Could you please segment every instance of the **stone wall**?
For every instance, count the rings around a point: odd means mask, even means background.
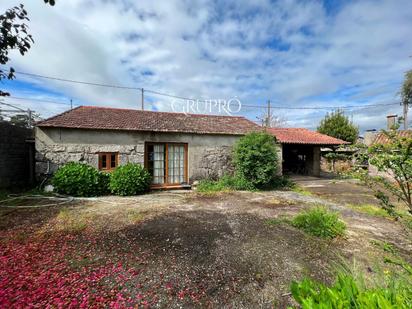
[[[6,122],[0,122],[0,188],[13,188],[31,185],[33,181],[34,149],[34,143],[29,141],[33,138],[33,131],[30,129],[18,127]]]
[[[144,144],[132,145],[118,145],[102,144],[98,145],[76,144],[54,144],[50,145],[39,143],[37,143],[36,154],[36,174],[39,176],[46,174],[50,174],[55,172],[59,166],[69,162],[81,162],[86,163],[98,169],[98,153],[103,152],[119,152],[119,164],[123,165],[127,163],[135,163],[144,164]]]
[[[119,152],[119,164],[123,165],[128,162],[144,164],[144,148],[145,142],[172,142],[188,144],[188,174],[190,182],[200,179],[209,177],[216,178],[233,171],[231,160],[232,146],[241,136],[221,135],[206,135],[170,133],[136,132],[99,130],[63,129],[57,128],[36,128],[36,175],[41,176],[48,173],[53,173],[62,164],[72,161],[85,163],[98,168],[98,152]]]
[[[191,181],[205,178],[209,178],[216,179],[222,176],[226,173],[228,174],[232,174],[234,169],[232,162],[232,146],[222,146],[220,147],[208,147],[204,149],[201,155],[200,160],[195,160],[193,168],[193,173],[191,177]]]

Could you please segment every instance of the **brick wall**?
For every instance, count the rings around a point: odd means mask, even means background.
[[[33,182],[34,172],[34,143],[27,141],[33,138],[33,130],[14,126],[7,122],[0,122],[0,188],[13,188],[27,186]]]

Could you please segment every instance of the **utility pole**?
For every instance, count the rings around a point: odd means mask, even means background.
[[[144,88],[142,88],[141,91],[141,110],[144,110]]]
[[[73,106],[72,99],[70,99],[70,104],[71,108],[69,109],[73,109]]]
[[[266,127],[271,127],[271,121],[272,117],[271,110],[271,105],[270,100],[268,100],[267,105],[267,112],[266,123]]]

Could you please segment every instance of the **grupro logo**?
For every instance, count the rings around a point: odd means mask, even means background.
[[[195,100],[183,100],[185,101],[174,99],[171,103],[171,107],[174,112],[189,114],[191,113],[196,114],[219,113],[219,114],[224,113],[230,116],[240,111],[242,105],[240,100],[236,97],[235,97],[228,100],[224,99]]]

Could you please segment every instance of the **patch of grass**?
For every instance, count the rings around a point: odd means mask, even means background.
[[[216,180],[212,180],[206,179],[200,181],[197,187],[197,191],[203,193],[227,192],[236,190],[255,191],[256,189],[253,184],[246,180],[235,176],[225,175],[220,178],[220,179]]]
[[[370,204],[348,204],[347,206],[352,209],[356,211],[374,216],[382,217],[387,218],[392,218],[392,216],[388,214],[388,212],[382,208],[378,206]]]
[[[346,231],[346,226],[344,222],[340,220],[338,215],[336,212],[332,212],[323,207],[314,207],[303,212],[294,217],[291,223],[293,226],[302,230],[309,234],[319,237],[324,238],[333,238],[344,235],[345,229]]]
[[[362,277],[356,277],[352,274],[339,273],[335,282],[332,286],[327,286],[309,279],[305,279],[299,282],[293,282],[291,286],[292,297],[299,303],[300,307],[304,309],[315,308],[406,308],[411,308],[412,304],[412,281],[410,277],[406,277],[392,276],[386,279],[386,282],[369,287],[365,283]]]
[[[401,221],[404,226],[408,229],[412,231],[412,217],[409,215],[407,215],[403,217],[402,221]]]
[[[291,187],[291,190],[294,192],[307,196],[311,196],[313,195],[312,192],[311,192],[303,187],[295,184],[295,185]]]
[[[145,214],[140,211],[134,210],[135,209],[130,209],[127,213],[128,220],[132,222],[133,223],[137,223],[141,221],[145,218]]]
[[[391,244],[390,243],[377,240],[372,240],[371,243],[377,247],[382,249],[384,251],[393,254],[397,254],[396,248]]]
[[[291,219],[287,217],[281,216],[277,218],[266,219],[265,224],[272,226],[280,225],[281,224],[291,224]]]
[[[79,233],[87,228],[87,220],[86,216],[79,214],[78,211],[75,215],[70,209],[66,208],[63,208],[58,214],[56,218],[57,226],[57,230],[75,234]]]

